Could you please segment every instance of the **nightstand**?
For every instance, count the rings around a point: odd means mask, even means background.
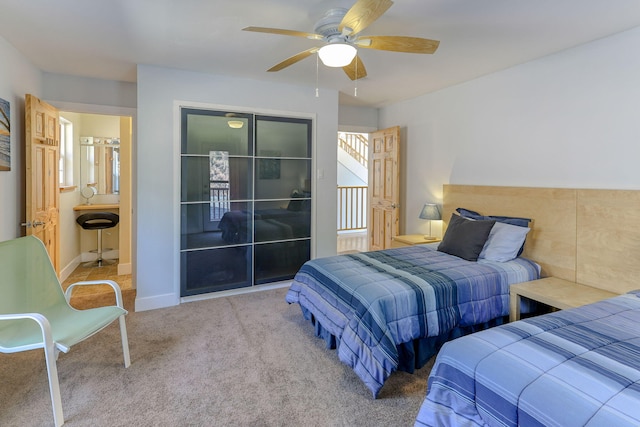
[[[432,243],[441,241],[440,237],[432,240],[427,240],[423,234],[412,234],[410,235],[398,235],[393,238],[391,243],[391,247],[395,248],[420,244]]]
[[[548,277],[542,279],[510,285],[510,321],[520,320],[520,305],[522,296],[548,305],[558,309],[565,309],[577,307],[613,297],[619,294],[601,289],[553,277]]]

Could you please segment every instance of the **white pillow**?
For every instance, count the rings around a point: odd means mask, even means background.
[[[489,260],[502,262],[509,261],[517,257],[518,253],[524,242],[527,234],[531,228],[518,226],[499,222],[496,222],[491,230],[487,240],[479,257]]]

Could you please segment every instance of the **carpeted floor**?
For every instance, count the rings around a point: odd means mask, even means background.
[[[172,308],[130,313],[127,318],[132,364],[127,370],[123,365],[117,322],[59,357],[58,366],[66,426],[412,426],[425,394],[430,364],[412,375],[401,372],[394,373],[384,386],[378,399],[374,400],[368,390],[350,368],[340,362],[335,351],[325,349],[323,341],[314,336],[312,326],[302,318],[299,306],[285,304],[286,288],[188,303]],[[0,426],[50,426],[53,422],[43,351],[36,350],[26,353],[0,355]]]

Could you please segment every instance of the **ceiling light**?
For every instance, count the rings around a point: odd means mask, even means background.
[[[242,128],[244,123],[242,121],[238,120],[230,120],[227,122],[229,127],[234,129],[238,129]]]
[[[352,45],[344,43],[331,43],[333,44],[328,44],[319,49],[318,54],[324,65],[331,67],[343,67],[349,65],[355,57],[357,53],[357,49]]]

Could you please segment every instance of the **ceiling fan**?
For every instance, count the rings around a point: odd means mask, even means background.
[[[283,29],[260,27],[245,27],[244,31],[258,32],[292,36],[324,41],[325,45],[321,47],[313,47],[288,58],[266,71],[272,72],[279,71],[312,55],[317,52],[325,65],[335,67],[341,67],[351,80],[356,80],[367,76],[364,64],[357,54],[357,48],[373,49],[408,53],[431,54],[435,52],[439,45],[439,41],[415,37],[395,36],[360,36],[361,32],[385,13],[394,2],[390,0],[359,0],[349,9],[339,8],[329,9],[315,25],[314,33]]]

